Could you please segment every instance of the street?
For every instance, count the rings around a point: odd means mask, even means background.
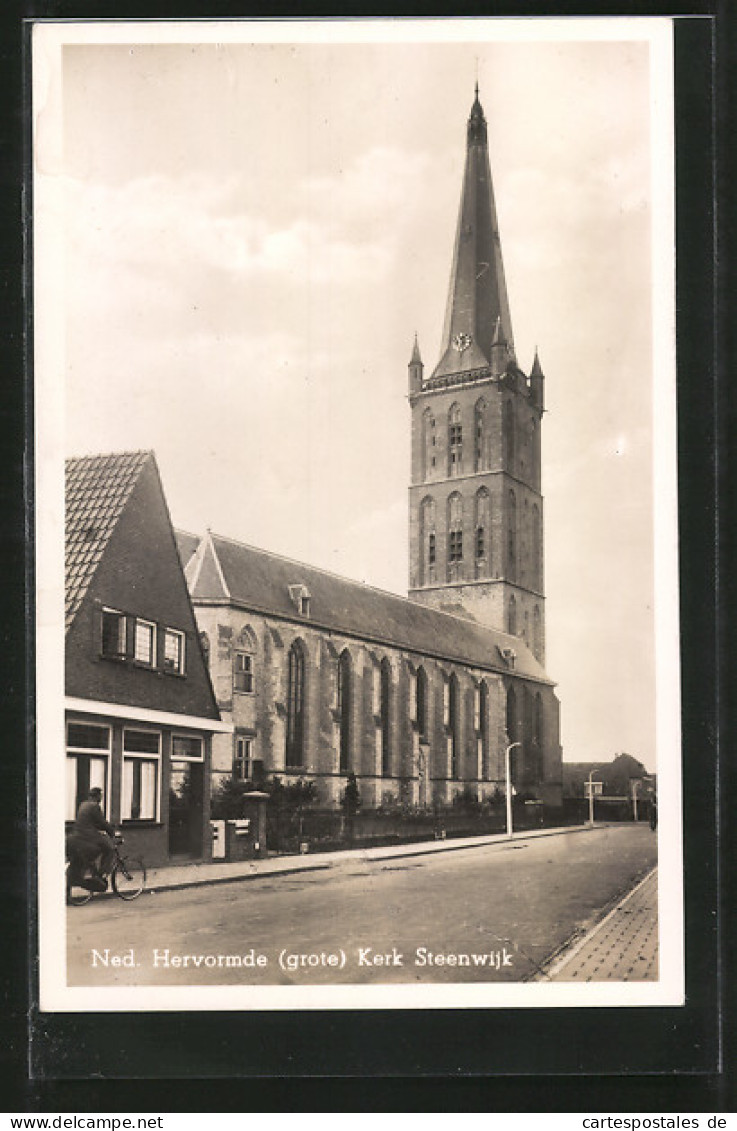
[[[326,870],[147,894],[130,904],[111,897],[68,909],[68,985],[156,985],[424,983],[527,980],[539,972],[540,965],[578,930],[589,926],[656,864],[656,838],[646,824],[622,824],[584,831],[385,860],[344,859]]]

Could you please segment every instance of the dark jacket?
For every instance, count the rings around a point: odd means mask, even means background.
[[[75,822],[75,833],[83,839],[94,842],[99,841],[99,833],[106,833],[110,836],[114,836],[114,829],[106,820],[99,803],[92,800],[86,800],[80,805]]]

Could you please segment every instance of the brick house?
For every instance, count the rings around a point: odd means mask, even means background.
[[[211,736],[229,728],[221,722],[200,644],[199,637],[154,456],[149,451],[69,459],[66,465],[66,611],[65,634],[66,815],[69,821],[91,786],[101,786],[108,820],[123,827],[127,843],[153,865],[178,858],[210,858],[209,816]]]

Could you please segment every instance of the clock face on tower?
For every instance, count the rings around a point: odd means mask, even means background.
[[[471,336],[465,333],[457,333],[453,340],[453,346],[461,355],[471,344],[472,340]]]

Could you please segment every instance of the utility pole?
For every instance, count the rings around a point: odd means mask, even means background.
[[[594,807],[593,784],[593,774],[598,771],[592,770],[589,775],[588,780],[589,815],[589,824],[592,828],[594,824]]]
[[[507,835],[511,838],[513,831],[512,803],[511,762],[511,751],[516,748],[522,746],[522,742],[513,742],[506,747],[505,756],[505,776],[506,798],[506,811]]]

